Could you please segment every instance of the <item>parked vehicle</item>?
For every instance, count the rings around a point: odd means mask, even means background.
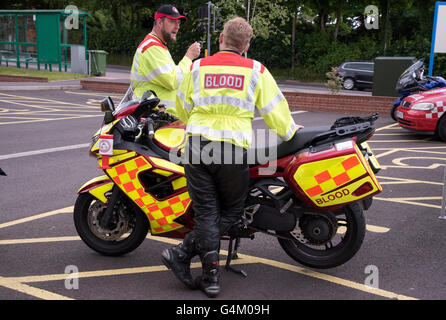
[[[446,142],[446,88],[441,88],[418,93],[405,97],[396,110],[396,117],[399,125],[404,128],[414,131],[419,132],[437,134],[442,140]]]
[[[366,141],[376,132],[373,124],[379,116],[373,115],[368,117],[348,117],[339,119],[330,127],[307,127],[297,132],[291,140],[278,145],[248,150],[248,160],[250,153],[275,156],[261,163],[256,156],[250,166],[250,188],[243,217],[231,231],[226,267],[231,271],[230,262],[234,254],[232,245],[234,240],[236,252],[241,238],[254,238],[255,232],[262,232],[278,239],[281,246],[290,257],[304,265],[316,268],[330,268],[343,264],[353,257],[362,244],[366,229],[364,213],[372,204],[372,197],[383,191],[375,175],[379,170],[379,165]],[[136,103],[131,101],[115,110],[111,98],[103,99],[105,114],[103,125],[93,136],[90,152],[97,160],[105,175],[90,180],[79,189],[74,209],[74,224],[81,238],[91,249],[106,255],[121,255],[136,249],[144,240],[149,230],[154,235],[181,239],[194,227],[192,201],[188,195],[182,157],[178,157],[185,143],[185,125],[154,109],[160,101],[152,94]],[[276,170],[267,170],[273,163]]]
[[[396,89],[401,96],[400,98],[395,101],[391,110],[390,114],[393,120],[397,121],[396,112],[397,109],[400,105],[404,98],[417,92],[421,92],[437,88],[441,88],[446,87],[446,82],[444,78],[438,76],[436,77],[424,76],[424,61],[425,60],[421,59],[417,61],[403,72],[397,82]]]
[[[349,62],[344,62],[337,68],[336,72],[342,76],[343,82],[343,88],[347,90],[360,89],[364,89],[366,88],[371,89],[373,85],[374,62],[370,61],[347,61]]]

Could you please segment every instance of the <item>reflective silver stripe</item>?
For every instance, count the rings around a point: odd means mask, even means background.
[[[292,137],[297,126],[296,125],[293,120],[293,122],[290,127],[290,128],[284,136],[280,136],[282,140],[286,141],[290,139]]]
[[[229,96],[221,95],[216,96],[200,97],[195,101],[194,99],[194,104],[198,106],[198,105],[202,106],[209,105],[222,104],[229,105],[246,110],[250,112],[254,113],[255,109],[255,105],[252,103],[245,100]]]
[[[175,68],[175,65],[171,63],[164,65],[156,69],[146,76],[137,74],[137,72],[132,72],[131,74],[131,78],[132,80],[143,81],[151,81],[161,74],[168,72]]]
[[[199,91],[200,81],[199,83],[200,77],[200,73],[199,69],[200,65],[200,60],[196,60],[193,64],[192,71],[192,76],[194,88],[194,94],[193,98],[192,98],[196,106],[199,96]]]
[[[254,61],[253,69],[250,82],[249,84],[247,96],[247,101],[253,103],[254,101],[254,95],[258,82],[260,75],[261,67],[261,63],[257,61]]]
[[[219,130],[213,129],[207,126],[199,126],[188,124],[186,128],[187,133],[204,135],[212,138],[221,140],[222,139],[234,139],[237,141],[246,141],[250,145],[252,137],[251,133],[247,133],[242,131],[226,130]]]
[[[183,73],[180,67],[179,66],[175,66],[176,73],[177,79],[177,87],[179,87],[183,79]]]
[[[193,105],[189,104],[185,101],[186,98],[184,93],[180,90],[177,91],[177,96],[181,101],[182,99],[183,105],[184,103],[184,108],[189,111],[191,111],[193,107]]]
[[[167,100],[160,100],[159,105],[165,105],[166,107],[175,108],[176,106],[175,101]]]
[[[152,42],[157,42],[157,41],[153,39],[149,39],[142,43],[141,45],[137,50],[137,51],[134,58],[134,67],[135,71],[137,71],[139,66],[139,56],[141,53],[144,47]]]
[[[265,106],[261,109],[259,111],[262,115],[266,115],[272,111],[281,101],[285,98],[281,91],[275,96],[274,96],[272,100]]]

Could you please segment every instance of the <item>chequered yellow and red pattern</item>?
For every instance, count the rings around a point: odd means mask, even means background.
[[[338,161],[329,160],[332,162],[326,166],[319,162],[313,165],[317,165],[318,171],[315,171],[312,181],[307,181],[307,185],[304,189],[307,194],[311,198],[333,190],[338,187],[343,185],[352,180],[357,178],[366,173],[366,171],[356,155],[350,155],[352,156],[336,158]],[[321,171],[321,168],[328,168],[325,170]],[[311,183],[311,187],[307,186]],[[306,164],[311,165],[313,164]]]
[[[187,192],[182,193],[164,201],[159,201],[151,195],[145,192],[143,186],[137,177],[138,173],[147,170],[152,169],[152,165],[142,156],[140,156],[114,166],[106,171],[108,174],[121,189],[143,210],[150,220],[152,234],[170,231],[183,227],[179,224],[172,221],[184,213],[187,209],[191,201]]]

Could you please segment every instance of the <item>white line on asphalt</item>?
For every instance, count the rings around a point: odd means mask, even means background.
[[[83,143],[85,144],[80,144],[68,146],[53,148],[44,149],[32,151],[17,153],[4,155],[0,155],[0,160],[3,160],[15,158],[24,157],[42,154],[54,152],[70,150],[84,148],[89,147],[90,143]]]
[[[42,154],[54,152],[70,150],[89,147],[87,146],[91,145],[88,143],[84,143],[86,144],[80,144],[62,147],[53,148],[37,150],[33,151],[17,153],[4,155],[0,155],[0,160],[3,160],[15,158],[24,157]],[[308,111],[294,111],[290,114],[295,114],[307,112]],[[253,119],[253,121],[263,119],[262,117],[258,117]]]
[[[299,111],[295,111],[291,112],[291,115],[295,114],[304,113],[308,111],[300,110]],[[253,118],[253,121],[262,120],[263,120],[263,117],[257,117]]]

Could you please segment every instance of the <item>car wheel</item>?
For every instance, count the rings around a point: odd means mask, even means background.
[[[355,83],[353,79],[351,78],[345,78],[343,82],[343,88],[347,90],[351,90],[354,89]]]
[[[443,116],[438,123],[437,128],[437,133],[440,138],[444,141],[446,142],[446,116]]]

